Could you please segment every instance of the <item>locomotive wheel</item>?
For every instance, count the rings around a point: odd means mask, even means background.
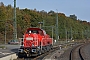
[[[42,53],[45,53],[45,51],[43,47],[42,49]]]
[[[16,54],[18,55],[18,58],[23,58],[23,57],[20,53]]]
[[[18,58],[21,58],[26,57],[26,54],[24,54],[18,53]]]
[[[47,53],[49,50],[49,46],[46,46]]]
[[[23,56],[19,55],[18,54],[18,58],[23,58]]]
[[[41,55],[42,53],[40,49],[38,52],[38,55]]]

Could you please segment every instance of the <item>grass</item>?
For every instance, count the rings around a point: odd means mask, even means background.
[[[7,47],[3,46],[0,46],[1,49],[5,49]]]

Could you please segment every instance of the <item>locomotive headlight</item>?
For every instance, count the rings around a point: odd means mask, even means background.
[[[33,40],[33,37],[27,37],[26,40]]]

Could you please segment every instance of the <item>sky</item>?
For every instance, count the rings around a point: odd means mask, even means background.
[[[16,6],[20,8],[21,9],[26,9],[24,8],[32,9],[36,9],[38,11],[42,11],[43,10],[47,12],[51,11],[52,10],[59,13],[63,13],[67,16],[69,16],[75,14],[77,17],[77,19],[81,19],[79,20],[90,22],[90,0],[16,0]],[[0,0],[0,2],[1,2],[5,3],[3,4],[7,6],[9,4],[13,6],[14,6],[14,0]]]

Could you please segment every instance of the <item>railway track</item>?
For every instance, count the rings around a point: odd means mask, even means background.
[[[81,52],[81,47],[82,49],[84,45],[80,44],[82,45],[79,45],[72,49],[70,53],[70,59],[68,60],[84,60],[84,59]]]
[[[90,53],[88,52],[88,54],[85,52],[89,50],[88,49],[89,47],[87,49],[87,50],[84,48],[88,46],[89,46],[90,46],[90,43],[82,43],[77,45],[76,45],[66,50],[58,59],[61,60],[88,60],[87,56],[89,56],[90,56],[90,55],[87,55]],[[90,59],[89,58],[89,60],[90,60]]]

